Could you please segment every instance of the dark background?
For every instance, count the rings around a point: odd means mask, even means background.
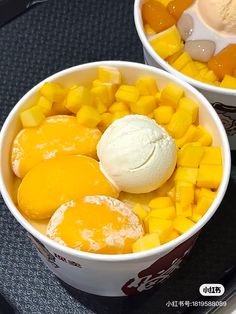
[[[231,180],[225,199],[215,215],[203,230],[196,245],[179,270],[157,290],[131,298],[106,298],[91,296],[81,292],[76,292],[65,287],[46,268],[37,255],[28,238],[26,233],[9,212],[0,198],[0,291],[19,313],[29,314],[50,313],[84,313],[145,313],[177,313],[177,308],[169,309],[164,304],[169,300],[196,300],[199,296],[198,290],[201,283],[217,282],[222,273],[236,262],[236,234],[235,230],[236,212],[234,202],[236,201],[235,190],[236,184]],[[101,60],[127,60],[139,62],[143,62],[142,48],[135,30],[133,19],[133,0],[49,0],[48,2],[35,6],[0,29],[0,124],[2,125],[9,112],[20,98],[32,87],[41,80],[50,75],[65,68],[87,62]],[[3,308],[0,300],[0,309]]]

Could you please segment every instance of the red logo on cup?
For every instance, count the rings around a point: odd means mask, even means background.
[[[178,268],[184,257],[189,253],[195,242],[198,236],[198,233],[173,250],[153,263],[152,265],[138,273],[137,277],[128,280],[122,288],[122,291],[127,295],[132,295],[140,292],[144,290],[148,290],[152,288],[159,283],[163,282],[165,279],[169,278],[171,273]]]

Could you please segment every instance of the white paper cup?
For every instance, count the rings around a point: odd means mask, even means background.
[[[236,149],[236,90],[222,88],[208,84],[204,83],[189,77],[176,70],[163,59],[158,55],[149,43],[144,31],[141,10],[142,5],[146,0],[135,0],[134,9],[134,17],[136,29],[143,46],[144,58],[145,63],[149,65],[164,69],[175,76],[187,82],[198,89],[211,103],[219,115],[222,121],[227,132],[227,133],[232,151]]]
[[[187,96],[199,103],[199,115],[200,123],[208,128],[214,138],[214,145],[218,145],[222,148],[223,162],[223,178],[216,197],[212,205],[202,219],[191,229],[173,241],[151,250],[138,253],[119,255],[106,255],[82,252],[58,244],[39,232],[24,218],[18,210],[13,195],[13,173],[10,167],[10,152],[13,139],[21,127],[19,113],[22,109],[31,106],[38,90],[44,82],[40,83],[30,90],[16,105],[10,113],[3,126],[0,137],[0,187],[2,195],[9,209],[22,226],[28,231],[34,244],[38,248],[39,255],[48,267],[61,279],[71,286],[90,293],[106,296],[120,296],[129,295],[149,289],[169,277],[171,272],[176,269],[183,258],[190,250],[194,243],[200,230],[212,216],[220,204],[227,188],[230,172],[230,149],[224,128],[217,114],[207,100],[196,90],[186,83],[161,70],[148,66],[136,63],[116,61],[106,61],[86,64],[67,69],[47,78],[45,81],[54,81],[69,86],[75,83],[87,84],[96,77],[96,68],[101,65],[117,66],[128,83],[133,84],[138,77],[144,75],[150,75],[156,77],[160,88],[164,87],[169,81],[173,81],[183,87]]]

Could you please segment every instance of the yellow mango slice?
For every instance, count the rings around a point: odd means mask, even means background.
[[[181,216],[177,216],[173,222],[173,226],[175,230],[181,234],[185,233],[187,231],[194,226],[194,222],[193,222],[189,219]]]
[[[64,115],[59,115],[57,116],[53,116],[47,117],[39,127],[35,128],[29,128],[21,130],[16,137],[13,142],[11,158],[12,169],[16,175],[22,178],[31,169],[43,160],[55,157],[59,155],[68,155],[81,154],[96,157],[96,146],[101,136],[101,132],[97,129],[90,129],[80,125],[77,122],[76,117]]]
[[[220,185],[223,173],[223,170],[221,165],[210,165],[200,164],[197,177],[197,186],[200,187],[208,188],[213,189],[217,189],[219,186]]]
[[[170,207],[154,209],[152,210],[151,211],[149,215],[151,216],[149,217],[155,217],[161,219],[174,219],[175,217],[175,208],[174,206],[170,206]]]
[[[30,128],[39,126],[44,120],[45,119],[44,110],[43,108],[37,105],[34,106],[21,112],[20,115],[20,119],[22,124],[24,128]]]
[[[174,113],[174,110],[172,106],[159,106],[158,108],[154,110],[154,115],[155,121],[159,124],[168,124],[170,121]]]
[[[177,108],[178,103],[181,98],[182,98],[184,94],[184,90],[181,87],[174,83],[168,83],[163,89],[161,92],[161,94],[160,101],[162,105],[166,105],[171,106],[174,108]]]
[[[86,127],[93,128],[95,128],[102,119],[97,109],[90,106],[84,105],[86,106],[82,106],[80,110],[77,113],[77,119],[78,123]]]
[[[182,167],[178,167],[174,175],[174,180],[177,181],[185,181],[194,184],[196,184],[198,175],[198,169],[194,168]]]
[[[140,92],[139,91],[137,87],[130,85],[121,85],[118,89],[115,95],[117,101],[119,102],[134,103],[138,100]]]
[[[83,105],[90,106],[93,104],[93,98],[92,94],[89,90],[89,89],[83,86],[79,86],[77,87],[69,90],[66,101],[66,105],[65,105],[68,110],[76,114],[78,111]]]
[[[62,101],[65,97],[67,93],[67,90],[62,87],[63,86],[58,83],[50,82],[45,82],[39,90],[39,93],[50,101],[53,102],[58,102]]]
[[[192,122],[192,118],[190,114],[188,112],[181,110],[183,111],[178,111],[174,113],[168,125],[167,124],[167,129],[170,134],[171,135],[176,139],[178,139],[182,137],[188,129]]]
[[[134,243],[133,242],[132,249],[133,253],[135,253],[152,249],[153,248],[160,246],[160,239],[157,233],[150,233],[152,234],[147,234],[142,237],[139,239]]]
[[[137,102],[131,103],[130,107],[132,112],[136,114],[146,115],[152,112],[156,107],[156,101],[154,96],[141,96]]]
[[[197,120],[198,116],[198,110],[199,108],[198,104],[189,98],[185,97],[184,97],[180,99],[179,102],[177,109],[177,111],[180,110],[184,110],[188,112],[192,117],[192,123],[193,123]]]
[[[204,152],[203,157],[201,161],[201,165],[202,164],[221,165],[222,163],[221,148],[219,147],[204,147]]]
[[[105,195],[114,197],[118,197],[118,193],[101,172],[97,161],[89,157],[80,155],[76,156],[75,155],[62,156],[43,161],[29,171],[23,179],[19,187],[17,198],[20,210],[28,217],[34,219],[43,219],[50,218],[57,208],[65,202],[78,199],[87,195]]]
[[[204,148],[201,146],[197,146],[193,144],[189,144],[181,148],[178,157],[177,164],[180,166],[194,168],[198,168],[199,165],[204,154]]]
[[[148,227],[149,233],[151,233],[155,232],[159,235],[161,243],[163,243],[166,237],[169,236],[173,229],[173,224],[171,220],[164,219],[160,219],[155,217],[150,216],[148,220]]]
[[[167,207],[172,206],[173,204],[173,203],[170,197],[157,197],[153,199],[149,202],[148,206],[152,209]]]
[[[133,208],[134,213],[138,216],[141,221],[145,219],[144,218],[148,215],[148,211],[140,204],[135,204],[135,206]]]
[[[155,96],[158,91],[157,83],[155,78],[151,77],[140,77],[136,82],[136,86],[139,90],[141,96]]]
[[[121,74],[118,68],[110,66],[101,66],[99,67],[98,68],[98,80],[101,80],[99,81],[109,83],[116,84],[121,84]]]

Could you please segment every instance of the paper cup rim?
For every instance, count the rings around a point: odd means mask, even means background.
[[[140,12],[140,4],[142,0],[135,0],[134,7],[134,18],[136,29],[136,30],[144,48],[155,61],[164,69],[174,75],[185,81],[191,85],[197,88],[201,89],[205,91],[212,92],[223,95],[232,96],[230,95],[236,96],[236,91],[235,89],[225,88],[220,87],[201,82],[190,77],[186,75],[175,69],[159,56],[157,52],[153,49],[148,40],[142,27],[142,20]]]
[[[75,66],[69,68],[58,72],[48,77],[36,85],[25,94],[17,103],[10,112],[3,125],[0,135],[0,151],[2,155],[3,141],[5,137],[6,131],[10,125],[13,118],[19,109],[32,94],[34,94],[45,81],[51,81],[71,72],[78,70],[85,70],[91,68],[96,68],[101,65],[106,66],[125,67],[137,70],[137,69],[144,70],[157,76],[161,76],[182,86],[192,94],[197,97],[203,106],[207,107],[209,113],[212,117],[222,137],[223,149],[225,158],[224,175],[216,197],[211,206],[203,217],[189,230],[175,239],[156,248],[146,251],[136,253],[120,254],[116,254],[112,255],[108,254],[101,254],[79,251],[62,245],[50,239],[35,228],[25,219],[11,199],[4,182],[1,169],[2,163],[0,165],[0,190],[3,198],[8,208],[16,219],[26,230],[40,241],[52,248],[78,258],[92,261],[115,262],[120,262],[140,260],[156,256],[172,250],[196,234],[209,220],[213,215],[219,206],[227,189],[230,174],[231,164],[230,149],[226,133],[221,121],[212,106],[204,96],[192,86],[169,73],[151,66],[133,62],[123,61],[98,61]]]

